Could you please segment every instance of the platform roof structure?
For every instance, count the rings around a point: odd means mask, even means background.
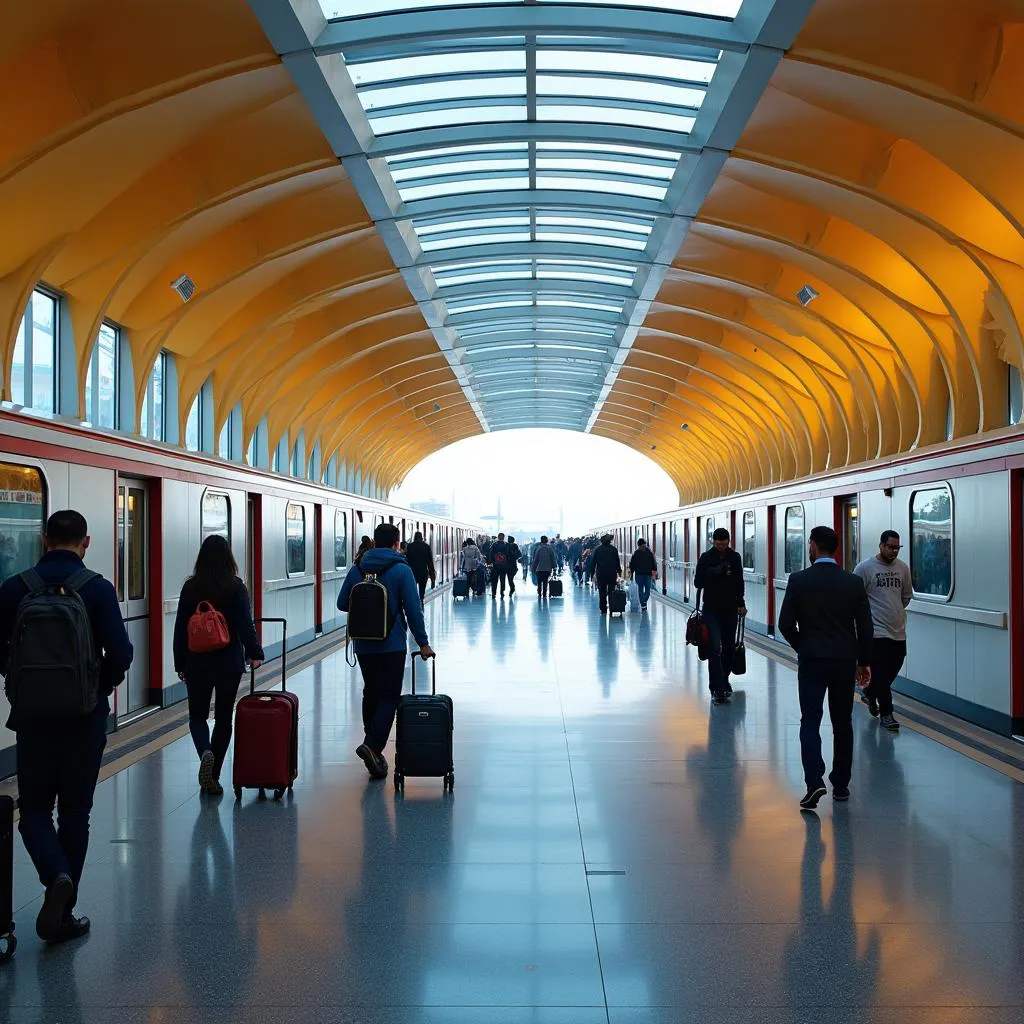
[[[0,59],[4,124],[0,208],[6,230],[0,258],[4,398],[20,315],[38,281],[65,297],[81,396],[94,340],[104,319],[121,325],[130,345],[137,399],[157,352],[172,351],[178,364],[178,417],[212,380],[218,427],[241,402],[246,441],[262,423],[272,446],[289,432],[384,492],[429,452],[476,432],[538,425],[592,431],[643,451],[669,471],[684,499],[705,498],[1015,425],[1020,417],[1022,255],[1017,174],[1024,121],[1024,16],[1015,0],[947,0],[938,15],[929,0],[482,0],[235,0],[140,4],[128,0],[62,0],[5,10]],[[186,303],[168,285],[183,273],[197,285]]]

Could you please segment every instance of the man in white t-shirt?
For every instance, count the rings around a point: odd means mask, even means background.
[[[862,699],[873,717],[880,717],[880,724],[891,731],[898,731],[900,727],[894,716],[891,687],[905,660],[907,650],[906,637],[906,608],[913,596],[911,571],[908,565],[897,557],[901,548],[899,534],[887,529],[881,535],[878,554],[860,563],[854,571],[864,582],[870,605],[874,630],[870,683],[862,692]]]

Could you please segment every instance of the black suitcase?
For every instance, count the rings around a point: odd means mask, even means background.
[[[14,846],[14,800],[9,796],[0,796],[0,964],[9,962],[14,955],[17,943],[14,933],[13,910],[13,868]]]
[[[453,743],[453,703],[449,696],[436,694],[436,660],[431,668],[431,695],[416,695],[416,660],[420,654],[412,653],[412,695],[403,696],[398,707],[396,719],[396,751],[394,781],[396,791],[403,791],[406,777],[440,777],[444,779],[444,789],[450,791],[454,786]]]
[[[469,580],[464,576],[458,576],[453,580],[452,589],[453,599],[468,598],[469,594]]]
[[[555,578],[549,579],[548,588],[548,593],[549,597],[563,597],[563,583],[561,579]]]
[[[626,591],[621,588],[617,587],[610,592],[609,605],[610,613],[624,615],[626,610],[628,601]]]

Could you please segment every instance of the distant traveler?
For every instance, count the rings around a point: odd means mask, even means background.
[[[557,564],[555,552],[549,544],[547,536],[543,534],[540,539],[540,543],[534,546],[532,555],[531,568],[537,577],[538,599],[546,597],[548,592],[548,581]]]
[[[522,576],[524,582],[526,580],[530,571],[531,557],[531,551],[532,545],[528,543],[523,546],[519,560],[522,565]]]
[[[374,546],[364,557],[360,566],[354,566],[349,570],[338,597],[337,608],[347,613],[349,596],[353,586],[362,580],[367,573],[374,573],[388,591],[388,612],[393,624],[385,640],[352,640],[364,682],[362,712],[364,738],[355,753],[364,763],[371,779],[386,779],[389,767],[383,753],[389,739],[403,685],[407,648],[406,632],[411,630],[423,659],[433,657],[426,631],[422,606],[412,571],[399,550],[400,531],[392,523],[382,523],[374,531]]]
[[[606,534],[601,537],[600,541],[591,558],[591,568],[598,587],[600,612],[604,615],[608,610],[608,604],[611,593],[615,588],[622,569],[621,560],[618,550],[611,543],[613,538],[611,534]]]
[[[499,585],[502,598],[504,598],[506,577],[510,566],[514,566],[510,549],[503,532],[499,532],[496,541],[492,542],[488,561],[492,568],[491,581],[491,589],[492,599],[496,597]],[[514,594],[514,577],[513,575],[512,591]]]
[[[224,793],[219,778],[232,735],[232,720],[238,690],[248,657],[255,668],[266,658],[254,626],[247,587],[238,576],[237,565],[227,540],[221,535],[211,535],[204,540],[198,553],[193,574],[183,585],[179,597],[173,637],[174,670],[185,683],[188,695],[190,733],[200,759],[198,778],[201,790],[210,796]],[[222,616],[228,631],[228,642],[222,647],[202,652],[190,649],[190,621],[200,608],[200,603],[207,603]],[[212,696],[214,700],[215,724],[211,738],[208,721]]]
[[[522,553],[514,537],[510,535],[507,540],[509,551],[508,563],[506,569],[506,576],[508,581],[510,598],[515,594],[515,585],[517,573],[517,564],[522,557]]]
[[[436,568],[431,547],[423,538],[422,532],[415,531],[413,542],[408,545],[406,552],[407,560],[418,585],[421,603],[425,597],[426,585],[429,579],[432,589],[436,584]]]
[[[473,592],[478,596],[482,595],[486,587],[486,571],[484,557],[480,549],[472,540],[468,539],[463,544],[461,560],[461,569],[466,575]]]
[[[34,568],[6,580],[0,588],[0,671],[5,677],[5,690],[12,709],[6,726],[15,732],[20,816],[19,831],[46,893],[35,924],[38,936],[51,944],[78,938],[89,932],[89,918],[73,916],[88,848],[90,813],[105,745],[110,696],[131,665],[133,653],[113,586],[103,577],[86,569],[83,560],[90,543],[86,519],[75,510],[56,511],[47,521],[44,538],[45,553]],[[52,822],[56,803],[59,828]]]
[[[630,560],[629,568],[632,578],[637,584],[641,612],[646,610],[652,586],[653,580],[657,573],[657,560],[643,537],[637,540],[637,547]]]
[[[355,565],[359,565],[364,555],[373,548],[373,541],[369,536],[363,535],[360,540],[360,544],[353,561]]]
[[[900,550],[900,535],[894,531],[886,530],[881,535],[878,554],[860,563],[854,571],[864,582],[871,610],[873,629],[870,684],[861,691],[872,717],[881,716],[879,724],[891,731],[899,731],[900,726],[893,713],[892,685],[906,659],[906,608],[914,596],[910,566],[897,557]]]
[[[746,614],[744,602],[744,580],[741,556],[730,547],[730,535],[728,530],[719,527],[712,535],[713,546],[700,556],[695,569],[694,586],[702,591],[704,616],[709,632],[710,649],[708,658],[709,686],[714,704],[726,703],[732,692],[729,677],[732,669],[738,617]]]
[[[807,790],[800,802],[801,809],[812,810],[826,791],[824,784],[825,763],[822,759],[820,729],[824,700],[827,693],[834,738],[833,767],[829,777],[834,801],[848,801],[853,749],[852,711],[856,677],[866,684],[871,680],[872,616],[862,577],[839,568],[834,556],[840,540],[830,527],[818,526],[811,530],[809,541],[810,567],[789,576],[778,624],[781,633],[798,654],[798,681],[801,716],[800,737],[803,768]]]

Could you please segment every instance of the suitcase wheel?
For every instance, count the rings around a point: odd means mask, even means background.
[[[404,792],[404,776],[398,773],[395,773],[394,778],[394,785],[396,792]]]
[[[237,785],[234,788],[234,793],[236,801],[241,800],[242,794],[242,787]]]
[[[444,789],[450,792],[453,791],[455,779],[454,771],[447,774],[444,778]]]
[[[14,956],[17,946],[17,939],[14,933],[14,926],[12,922],[10,932],[0,937],[0,964],[5,964],[11,961]]]
[[[267,797],[265,788],[260,787],[258,793],[258,801],[266,801]]]
[[[274,790],[274,801],[280,801],[285,793],[285,788],[278,788]]]

